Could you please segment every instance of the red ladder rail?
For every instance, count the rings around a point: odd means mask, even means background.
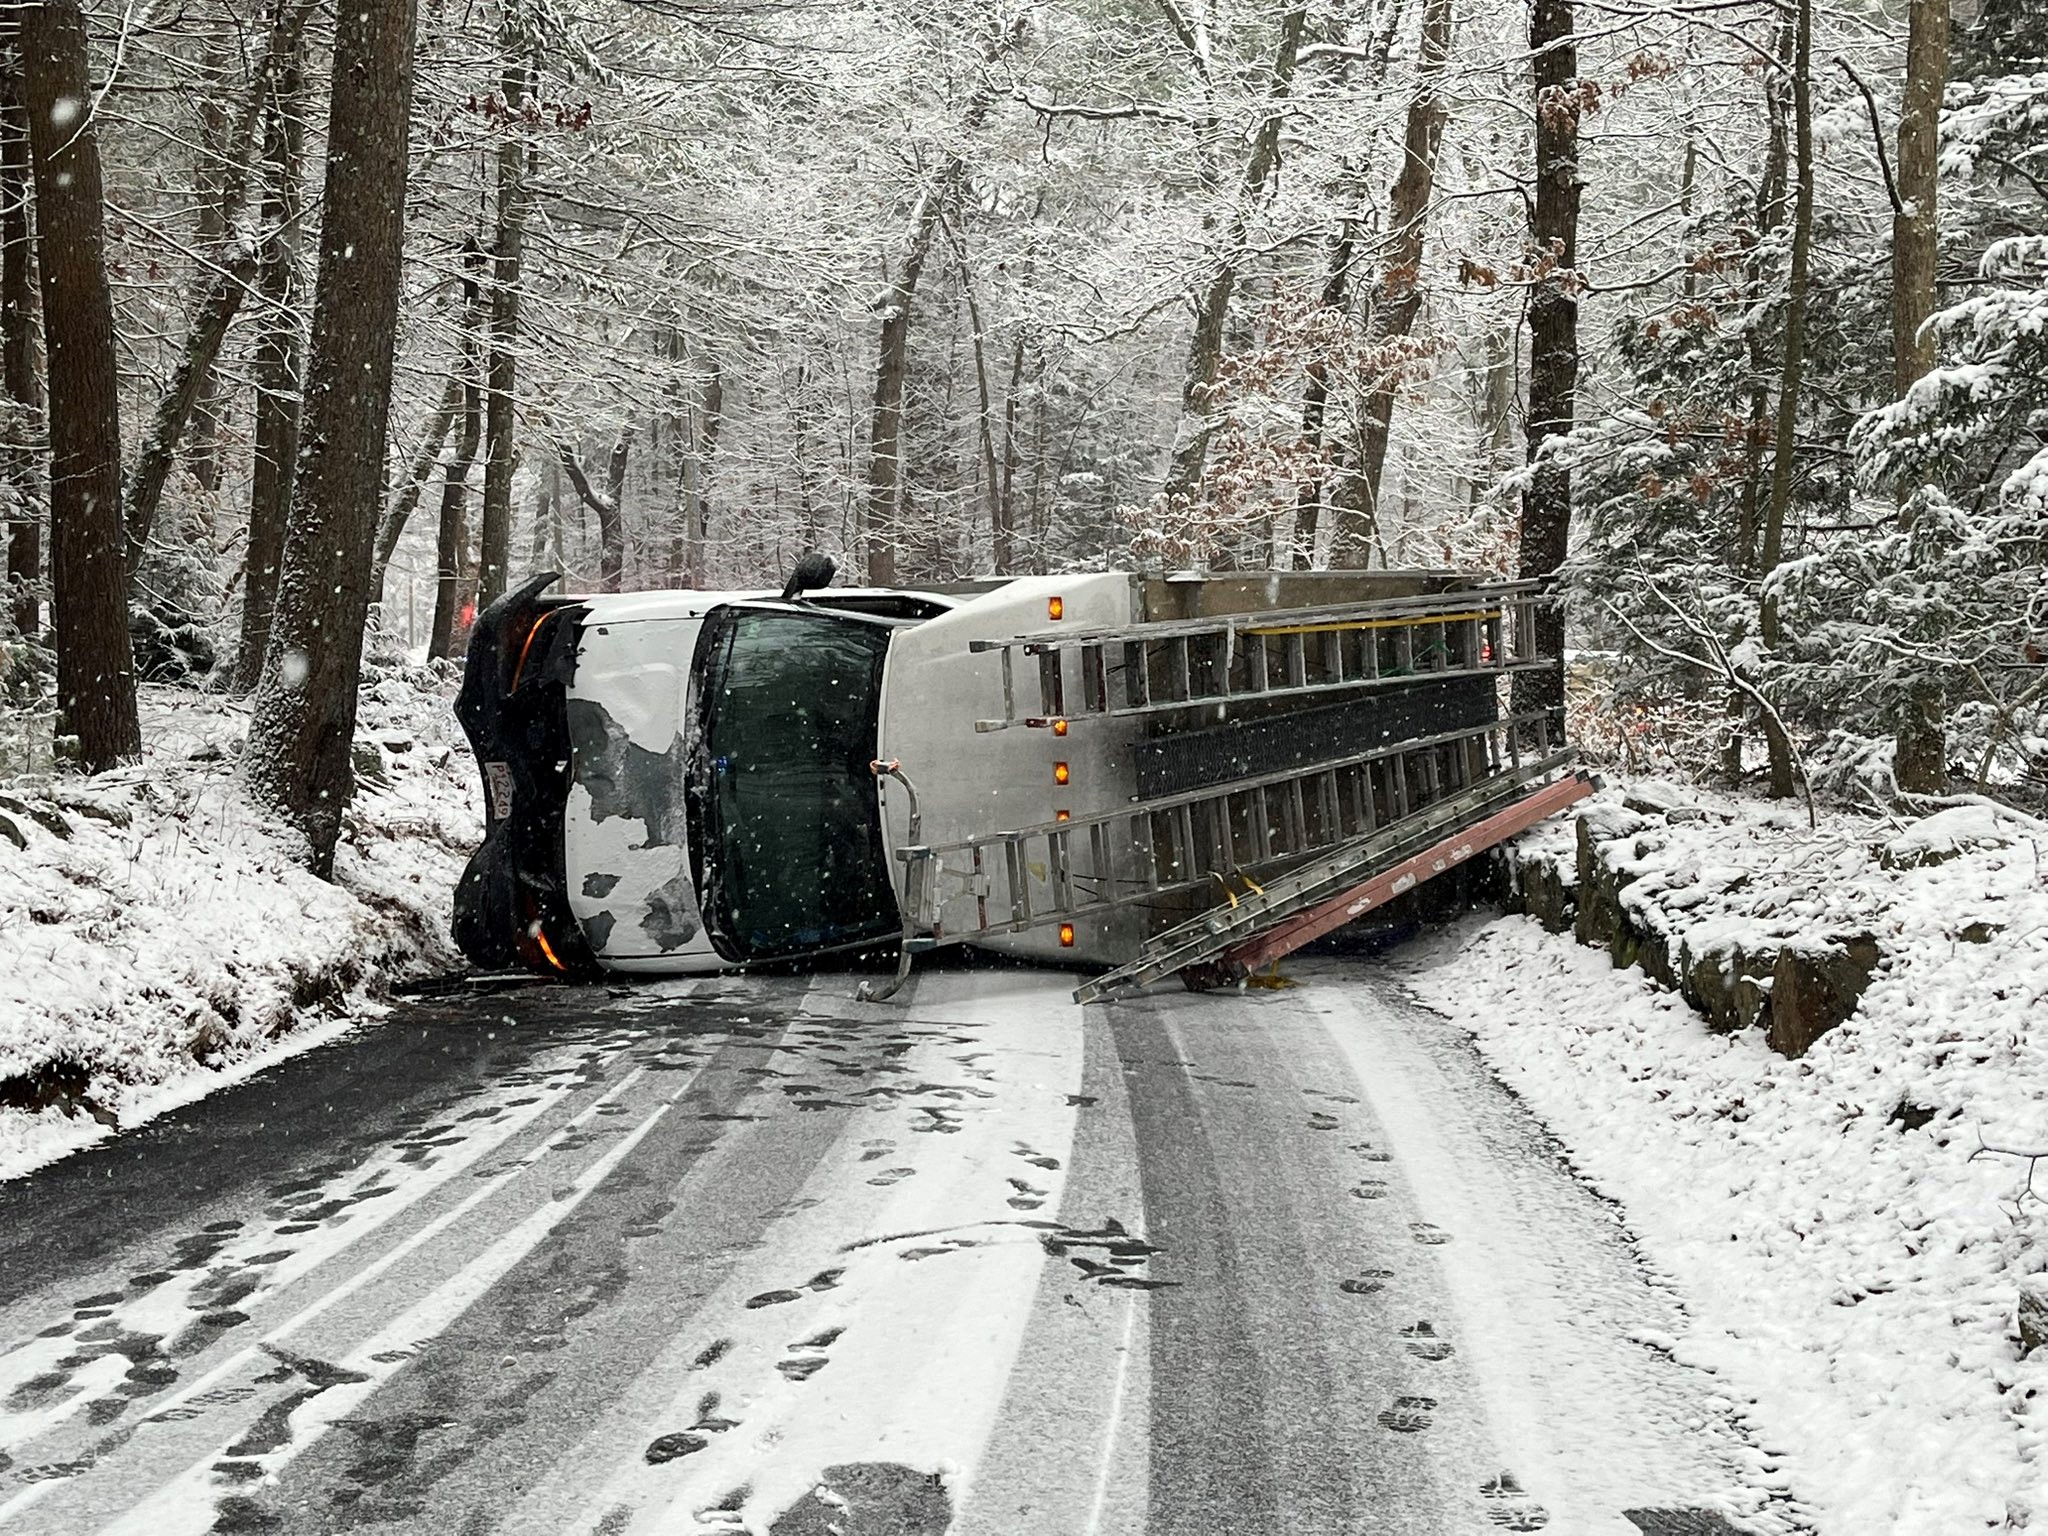
[[[1546,786],[1483,820],[1394,865],[1333,898],[1285,920],[1224,954],[1222,964],[1231,972],[1246,976],[1348,923],[1419,884],[1449,870],[1592,794],[1597,783],[1584,774],[1573,774]]]

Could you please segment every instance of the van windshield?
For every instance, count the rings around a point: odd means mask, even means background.
[[[703,908],[715,943],[729,960],[769,959],[873,942],[898,930],[899,922],[881,831],[876,787],[868,765],[875,756],[880,682],[891,627],[835,614],[729,607],[708,618],[695,656],[699,748],[693,756],[689,839]]]

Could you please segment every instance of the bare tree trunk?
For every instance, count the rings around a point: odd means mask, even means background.
[[[9,609],[15,633],[30,639],[40,634],[41,537],[33,443],[42,417],[42,385],[36,357],[28,131],[22,84],[22,58],[16,18],[0,15],[0,396],[9,420],[0,425],[0,473],[12,490],[14,509],[8,525],[6,572]]]
[[[546,507],[548,515],[550,550],[550,563],[557,571],[567,571],[565,544],[565,520],[560,469],[558,465],[550,465],[547,472],[546,487]]]
[[[807,357],[800,352],[795,367],[790,403],[791,432],[793,445],[792,463],[797,484],[802,531],[801,548],[803,552],[815,551],[823,535],[822,521],[811,464],[811,438],[813,426],[813,408],[809,395],[811,380]]]
[[[1018,430],[1019,396],[1025,369],[1026,343],[1021,327],[1014,342],[1004,406],[1002,445],[1000,459],[1000,484],[997,502],[999,540],[995,547],[995,575],[1009,575],[1015,572],[1017,564],[1017,537],[1016,481],[1021,455]]]
[[[1745,476],[1739,500],[1735,550],[1730,563],[1733,574],[1747,578],[1754,571],[1766,497],[1765,451],[1770,435],[1769,362],[1766,327],[1754,324],[1747,327],[1749,363],[1756,380],[1751,390],[1745,456]],[[1757,226],[1760,236],[1769,235],[1784,222],[1789,177],[1791,104],[1786,84],[1792,62],[1797,29],[1787,21],[1778,23],[1775,51],[1780,68],[1766,74],[1765,99],[1768,127],[1766,154],[1757,203]],[[1752,254],[1748,281],[1752,306],[1762,302],[1765,273],[1761,259]],[[1746,699],[1738,707],[1746,713]]]
[[[627,553],[623,509],[624,485],[634,428],[629,424],[620,428],[609,455],[605,490],[593,486],[573,445],[565,442],[559,446],[559,460],[580,500],[598,514],[600,548],[600,591],[618,592],[622,585]]]
[[[124,515],[131,561],[139,558],[147,544],[179,443],[212,376],[212,366],[247,290],[259,271],[258,253],[246,250],[210,278],[193,322],[184,351],[168,385],[158,401],[153,420],[140,448],[126,487]]]
[[[982,313],[969,270],[964,245],[955,237],[954,248],[963,296],[968,308],[971,346],[977,391],[976,437],[982,498],[990,529],[992,569],[999,573],[1005,571],[1011,556],[1011,533],[1006,524],[1001,475],[995,442],[993,391],[989,374],[986,341]]]
[[[1258,126],[1216,258],[1217,264],[1199,296],[1182,389],[1182,412],[1162,492],[1168,499],[1192,499],[1200,480],[1214,423],[1211,398],[1223,353],[1225,321],[1244,257],[1243,244],[1252,218],[1279,163],[1281,106],[1290,94],[1306,15],[1306,8],[1296,7],[1284,13],[1269,82],[1269,104]]]
[[[337,11],[318,280],[312,319],[304,426],[269,648],[255,700],[245,760],[251,790],[282,813],[307,839],[310,868],[331,878],[335,846],[354,785],[351,758],[374,542],[382,494],[386,437],[401,279],[415,16],[413,0],[359,0]]]
[[[1534,59],[1536,171],[1532,235],[1541,269],[1528,304],[1531,361],[1527,419],[1528,460],[1534,469],[1522,499],[1519,558],[1520,578],[1553,581],[1568,553],[1571,507],[1570,471],[1549,460],[1545,445],[1572,430],[1579,363],[1575,263],[1580,196],[1578,135],[1580,116],[1572,0],[1533,0],[1530,41]],[[1539,606],[1533,636],[1542,649],[1558,657],[1558,667],[1517,674],[1513,688],[1516,712],[1564,709],[1564,614],[1560,603]]]
[[[921,194],[898,269],[878,304],[882,320],[878,347],[869,438],[868,494],[861,533],[869,584],[891,586],[897,581],[898,545],[897,518],[901,495],[901,429],[911,302],[940,217],[941,191],[934,186]]]
[[[480,606],[494,601],[506,588],[510,534],[516,377],[516,345],[519,332],[529,149],[519,123],[522,104],[531,76],[525,64],[510,56],[501,77],[508,118],[497,150],[496,233],[493,253],[485,440],[485,465],[480,530]],[[503,43],[510,55],[517,41],[508,27]]]
[[[99,772],[141,751],[126,598],[127,575],[120,518],[120,443],[117,363],[106,269],[102,179],[84,21],[76,0],[40,0],[18,11],[36,205],[39,267],[48,362],[49,484],[52,556],[52,626],[56,640],[58,700],[64,731],[77,739],[79,762],[89,772]]]
[[[1893,276],[1892,317],[1895,398],[1900,398],[1934,366],[1934,340],[1925,326],[1934,309],[1938,227],[1938,125],[1948,73],[1949,7],[1945,0],[1910,0],[1906,81],[1897,138],[1898,195],[1901,205],[1893,220]]]
[[[1325,311],[1342,312],[1348,305],[1351,267],[1355,249],[1355,223],[1348,217],[1341,220],[1328,246],[1323,287],[1318,302]],[[1296,569],[1310,569],[1314,564],[1327,482],[1320,476],[1301,485],[1297,493],[1292,563]],[[1306,367],[1302,406],[1301,438],[1311,453],[1322,448],[1328,397],[1328,367],[1322,356],[1315,356]]]
[[[461,643],[457,633],[464,601],[475,597],[476,568],[470,560],[471,540],[467,508],[470,474],[476,460],[482,427],[487,315],[484,288],[487,259],[483,247],[473,236],[465,241],[463,260],[462,352],[455,371],[462,384],[456,444],[444,472],[437,528],[436,604],[429,637],[428,656],[441,659],[458,653]]]
[[[184,351],[146,432],[125,486],[122,511],[131,565],[145,548],[177,449],[203,393],[228,330],[258,270],[260,252],[229,247],[218,252],[217,268],[195,306]],[[231,229],[246,193],[255,136],[279,74],[298,58],[299,42],[313,0],[275,0],[263,61],[228,140],[230,149],[222,165],[219,195],[224,229]]]
[[[226,160],[233,147],[230,142],[232,126],[227,104],[232,54],[218,30],[210,30],[201,41],[201,68],[205,85],[200,110],[199,151],[195,168],[198,197],[197,237],[200,249],[211,252],[221,248],[231,212],[223,204],[227,187]],[[207,498],[219,490],[222,464],[223,395],[215,368],[207,366],[192,412],[186,456],[187,468]]]
[[[1765,72],[1764,101],[1768,126],[1765,158],[1756,201],[1756,225],[1760,238],[1747,263],[1747,300],[1753,310],[1764,302],[1766,267],[1761,252],[1762,241],[1784,222],[1789,175],[1791,102],[1788,81],[1797,29],[1782,16],[1775,27],[1773,53],[1779,67]],[[1731,574],[1744,581],[1754,575],[1766,499],[1766,451],[1771,435],[1770,359],[1766,326],[1754,322],[1746,327],[1749,368],[1752,375],[1744,437],[1744,471],[1738,499],[1735,539],[1728,561]],[[1741,782],[1748,724],[1753,708],[1750,696],[1732,689],[1725,704],[1730,728],[1722,751],[1724,775],[1732,785]]]
[[[529,555],[527,566],[529,571],[537,572],[546,568],[548,531],[553,511],[552,502],[553,490],[551,480],[543,479],[537,489],[530,529]]]
[[[711,501],[708,481],[714,467],[723,421],[723,369],[715,363],[705,385],[698,413],[700,422],[697,445],[691,459],[693,479],[689,500],[685,568],[688,584],[695,589],[706,585],[708,577],[708,553]]]
[[[381,593],[390,563],[407,524],[420,499],[464,402],[465,363],[459,362],[447,377],[441,398],[429,421],[405,476],[397,486],[384,513],[374,555],[371,593]]]
[[[238,688],[253,689],[260,675],[269,635],[299,439],[302,352],[299,218],[303,200],[302,55],[296,45],[276,76],[265,135],[265,159],[269,167],[262,216],[264,235],[256,287],[267,308],[255,352],[254,442],[243,607],[236,678]]]
[[[1934,309],[1938,243],[1938,125],[1948,70],[1949,7],[1946,0],[1911,0],[1906,78],[1897,142],[1899,210],[1893,220],[1893,288],[1894,396],[1900,399],[1934,364],[1934,340],[1926,325]],[[1893,764],[1896,787],[1906,794],[1940,795],[1946,788],[1946,696],[1939,677],[1923,671],[1909,681],[1895,739]]]
[[[1437,89],[1450,48],[1454,13],[1450,0],[1424,0],[1416,91],[1406,119],[1403,166],[1391,191],[1389,224],[1392,242],[1385,267],[1374,294],[1368,331],[1369,345],[1387,348],[1409,336],[1421,304],[1420,276],[1429,208],[1434,192],[1436,167],[1447,114]],[[1379,519],[1380,492],[1395,400],[1405,370],[1391,360],[1382,365],[1361,408],[1357,481],[1338,516],[1332,542],[1331,565],[1338,567],[1363,566]]]
[[[470,586],[469,529],[466,515],[469,477],[477,456],[481,431],[480,342],[473,329],[464,340],[462,399],[454,451],[444,471],[438,527],[436,571],[436,602],[427,651],[430,658],[444,658],[456,654],[458,619]]]
[[[1773,450],[1770,497],[1762,534],[1760,574],[1767,583],[1781,562],[1797,451],[1796,435],[1803,374],[1814,193],[1811,91],[1812,0],[1798,0],[1792,84],[1797,174],[1783,359]],[[1774,798],[1789,798],[1796,789],[1790,741],[1773,712],[1765,711],[1764,724],[1769,749],[1771,793]],[[1779,603],[1774,595],[1766,595],[1761,602],[1760,631],[1765,647],[1775,649],[1783,639]]]
[[[1483,455],[1482,470],[1470,485],[1470,504],[1476,508],[1486,487],[1493,483],[1503,467],[1511,437],[1515,366],[1517,359],[1517,327],[1506,323],[1486,332],[1486,366],[1483,391],[1476,405],[1475,439]]]

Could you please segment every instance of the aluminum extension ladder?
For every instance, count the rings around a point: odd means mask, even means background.
[[[1591,793],[1598,782],[1581,770],[1553,779],[1548,774],[1567,765],[1570,754],[1563,752],[1520,773],[1504,774],[1428,807],[1403,821],[1309,859],[1217,907],[1146,941],[1137,961],[1084,983],[1073,994],[1084,1005],[1176,974],[1232,981],[1349,922],[1427,879],[1444,872]]]
[[[1549,600],[1533,582],[1502,582],[1415,596],[1330,606],[1148,622],[1114,629],[1042,631],[1005,640],[973,640],[971,651],[1000,653],[1004,715],[976,721],[977,731],[1048,727],[1097,717],[1138,717],[1259,700],[1313,698],[1452,677],[1500,675],[1556,664],[1557,658],[1542,656],[1535,640],[1534,609]],[[1019,710],[1019,659],[1037,680],[1035,709]]]

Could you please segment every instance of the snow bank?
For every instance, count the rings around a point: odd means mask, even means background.
[[[2048,1269],[2048,1229],[2022,1160],[1978,1154],[1979,1145],[2048,1148],[2048,944],[2048,828],[1971,805],[1906,830],[1890,823],[1830,817],[1815,834],[1776,807],[1691,793],[1677,810],[1644,796],[1628,814],[1611,792],[1593,813],[1626,832],[1616,855],[1630,866],[1619,899],[1687,944],[1761,944],[1853,926],[1873,936],[1885,955],[1853,1014],[1793,1060],[1767,1049],[1762,1028],[1717,1034],[1675,994],[1522,916],[1469,929],[1421,960],[1411,982],[1423,1000],[1470,1028],[1494,1065],[1567,1143],[1590,1178],[1624,1205],[1653,1262],[1681,1280],[1697,1324],[1679,1350],[1753,1396],[1768,1445],[1791,1453],[1799,1497],[1822,1512],[1822,1533],[1935,1536],[2048,1527],[2043,1427],[2048,1415],[2048,1351],[2023,1359],[2014,1314],[2019,1295]],[[1577,834],[1569,823],[1537,834],[1535,851],[1568,866]],[[1901,844],[1940,861],[1895,858]]]
[[[329,886],[299,869],[286,836],[265,823],[245,798],[235,766],[249,720],[246,703],[169,688],[142,689],[144,756],[139,764],[86,779],[38,777],[0,783],[0,1037],[0,1091],[21,1100],[34,1077],[60,1102],[38,1109],[0,1108],[0,1176],[11,1176],[103,1135],[106,1120],[129,1124],[290,1050],[301,1049],[372,1013],[390,982],[459,963],[446,933],[450,896],[468,852],[481,836],[473,763],[452,713],[452,669],[393,669],[365,689],[355,746],[359,784]]]

